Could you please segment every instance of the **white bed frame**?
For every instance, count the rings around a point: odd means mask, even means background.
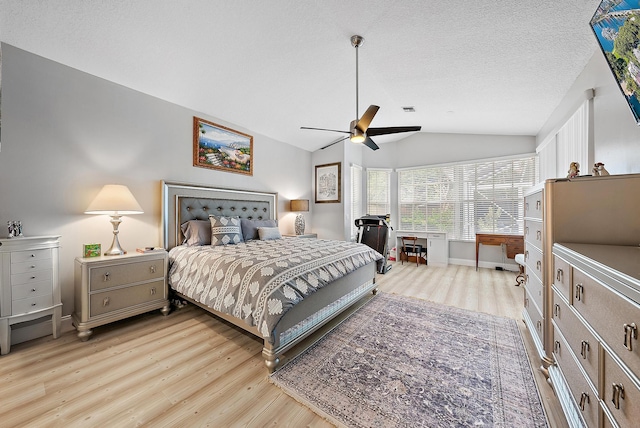
[[[163,246],[168,250],[181,243],[183,238],[180,225],[186,221],[196,219],[206,220],[210,214],[221,215],[237,215],[242,218],[255,219],[277,219],[277,194],[249,191],[222,189],[197,185],[167,182],[162,181],[162,198]],[[280,361],[280,356],[369,293],[376,291],[375,277],[377,264],[373,262],[322,288],[296,305],[286,313],[277,325],[272,340],[265,339],[262,354],[269,373],[275,371]],[[182,298],[258,337],[262,337],[257,328],[248,326],[241,320],[215,310],[177,293]]]

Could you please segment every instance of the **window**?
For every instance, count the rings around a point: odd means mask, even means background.
[[[390,214],[390,187],[391,169],[371,169],[367,168],[367,214],[374,215],[383,215]]]
[[[493,160],[462,164],[425,167],[398,171],[399,201],[399,230],[404,231],[419,231],[448,232],[450,239],[475,240],[475,233],[504,233],[523,234],[523,202],[524,192],[536,183],[536,159],[533,155],[522,158]]]
[[[355,225],[355,220],[362,217],[362,167],[354,164],[350,167],[351,177],[351,239],[355,240],[357,233],[357,228]]]

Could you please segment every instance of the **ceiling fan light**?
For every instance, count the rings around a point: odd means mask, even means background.
[[[362,143],[365,141],[365,137],[364,134],[355,134],[350,137],[350,141],[353,143]]]

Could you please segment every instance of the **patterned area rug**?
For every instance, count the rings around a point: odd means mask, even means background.
[[[384,293],[380,293],[322,339],[273,374],[270,379],[288,394],[337,426],[360,427],[548,427],[518,327],[515,320],[445,306],[422,300]]]

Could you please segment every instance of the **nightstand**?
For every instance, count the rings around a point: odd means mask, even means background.
[[[11,341],[11,325],[50,316],[52,321],[53,337],[57,338],[60,330],[62,307],[59,283],[59,256],[60,236],[42,236],[5,239],[0,239],[0,354],[4,355],[10,351]]]
[[[304,238],[317,238],[317,234],[315,233],[308,233],[300,235],[290,234],[285,234],[281,236],[285,237]]]
[[[88,340],[92,333],[92,328],[160,308],[163,315],[167,315],[170,310],[166,277],[168,258],[167,251],[143,254],[133,253],[120,256],[104,256],[92,258],[75,258],[75,311],[72,315],[73,323],[78,332],[78,337],[83,341]]]

